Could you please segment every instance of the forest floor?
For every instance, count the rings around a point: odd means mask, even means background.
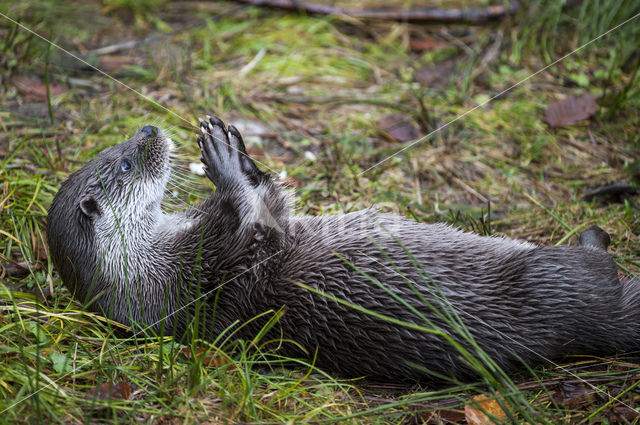
[[[169,131],[181,154],[197,166],[200,157],[195,137],[198,116],[215,115],[240,129],[251,155],[295,190],[297,214],[336,214],[372,207],[426,222],[445,222],[480,234],[510,236],[544,245],[577,244],[579,233],[596,224],[612,235],[611,250],[623,275],[640,274],[640,216],[636,189],[640,180],[640,7],[633,1],[524,2],[484,23],[393,20],[390,13],[377,19],[251,6],[243,2],[88,0],[69,2],[30,0],[19,2],[0,1],[0,355],[0,423],[335,423],[638,423],[640,367],[637,352],[610,358],[572,357],[503,379],[487,376],[475,382],[438,387],[406,383],[386,384],[340,379],[310,366],[284,368],[250,347],[232,353],[204,344],[179,345],[169,339],[115,335],[117,324],[84,309],[64,288],[48,256],[45,231],[47,208],[62,181],[102,149],[124,141],[147,123]],[[167,193],[171,209],[207,198],[212,189],[206,178],[186,169],[183,176],[196,181]],[[388,11],[417,10],[423,1],[339,2],[352,11],[384,6]],[[470,2],[434,1],[433,8],[457,10]],[[485,12],[493,2],[478,0],[472,7]],[[491,411],[494,418],[479,418],[479,411]]]

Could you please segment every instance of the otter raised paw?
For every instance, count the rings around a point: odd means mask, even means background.
[[[205,166],[205,172],[207,176],[216,186],[217,190],[223,193],[228,211],[232,211],[244,225],[262,224],[268,227],[282,230],[288,218],[288,204],[286,195],[269,174],[260,171],[248,154],[240,132],[232,124],[227,127],[219,118],[207,115],[206,120],[200,119],[200,130],[203,135],[198,135],[197,139],[202,155],[201,159]]]
[[[217,186],[223,185],[227,182],[237,181],[246,179],[252,186],[257,187],[260,183],[269,179],[267,175],[259,170],[247,153],[243,140],[238,130],[232,125],[227,129],[222,121],[216,117],[206,116],[207,120],[199,119],[202,136],[198,136],[197,140],[203,155],[201,159],[205,166],[205,172],[209,179]]]

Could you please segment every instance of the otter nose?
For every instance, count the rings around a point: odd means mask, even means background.
[[[140,130],[142,134],[148,138],[151,137],[155,137],[157,134],[158,128],[150,125],[146,125]]]

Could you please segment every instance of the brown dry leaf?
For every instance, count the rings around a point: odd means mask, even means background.
[[[411,116],[396,113],[387,115],[381,118],[378,124],[379,127],[385,137],[393,141],[404,143],[417,139],[420,135],[419,130],[413,125]]]
[[[128,65],[132,65],[136,63],[134,59],[130,56],[105,55],[100,57],[99,62],[100,69],[106,72],[113,72],[118,70]]]
[[[578,97],[574,96],[569,96],[562,100],[554,103],[549,104],[545,113],[545,121],[552,127],[559,127],[571,124],[583,120],[587,119],[595,113],[597,105],[594,95],[587,94]]]
[[[506,419],[506,414],[496,400],[485,395],[478,395],[472,398],[478,404],[478,409],[470,404],[465,405],[465,417],[469,425],[497,425],[484,411],[498,419]]]
[[[8,263],[2,263],[3,273],[3,278],[4,275],[19,278],[27,276],[30,272],[28,263],[21,261],[22,262]]]
[[[424,87],[434,88],[435,89],[442,88],[448,85],[451,80],[452,75],[456,65],[456,60],[447,60],[442,62],[421,68],[415,71],[414,76],[414,80]]]
[[[130,384],[126,381],[122,381],[115,384],[111,382],[107,382],[100,384],[93,388],[89,390],[88,394],[94,399],[105,400],[121,399],[125,400],[130,398],[131,392],[131,388]]]
[[[229,363],[228,359],[227,359],[215,354],[211,354],[211,355],[205,357],[204,359],[204,363],[207,367],[211,367],[215,368],[223,366]],[[231,366],[230,369],[232,369],[236,366]]]
[[[47,91],[45,82],[37,78],[29,77],[19,77],[14,80],[14,83],[19,92],[23,94],[24,98],[27,100],[38,102],[45,102],[47,98]],[[50,93],[53,98],[69,90],[63,86],[55,84],[50,84]]]
[[[441,409],[439,410],[425,412],[420,415],[421,420],[426,424],[435,424],[439,425],[444,424],[457,424],[462,422],[465,418],[465,412],[459,409]]]
[[[46,231],[43,230],[41,238],[35,235],[33,237],[33,248],[34,260],[40,261],[44,261],[48,258],[47,253]]]
[[[249,156],[254,157],[264,157],[265,155],[264,151],[260,148],[254,145],[251,145],[246,147],[247,153]]]
[[[607,415],[611,423],[634,423],[634,421],[637,421],[640,416],[639,412],[632,408],[624,406],[614,406],[611,410]]]
[[[424,38],[411,38],[409,41],[409,46],[412,51],[420,52],[434,50],[442,48],[447,46],[447,42],[442,40],[437,39],[432,37],[426,37]]]
[[[554,398],[557,403],[573,410],[578,410],[590,405],[594,402],[594,394],[595,390],[591,389],[580,383],[576,384],[572,383],[563,382],[558,385],[557,390],[554,395]]]

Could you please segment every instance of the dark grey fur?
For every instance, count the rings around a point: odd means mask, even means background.
[[[317,349],[317,365],[340,374],[389,380],[427,377],[423,369],[463,378],[474,374],[454,348],[439,335],[390,323],[303,288],[300,283],[388,317],[445,332],[465,347],[471,346],[451,325],[457,315],[478,345],[505,369],[540,361],[569,354],[607,354],[640,348],[640,282],[619,280],[614,261],[598,241],[575,247],[544,247],[504,238],[476,236],[441,224],[423,224],[401,217],[367,210],[343,215],[316,217],[291,215],[286,191],[270,177],[258,169],[247,155],[238,130],[212,118],[201,122],[202,136],[198,138],[208,176],[217,187],[211,198],[176,216],[162,213],[160,203],[170,171],[170,140],[154,127],[147,126],[126,142],[101,152],[97,158],[70,176],[54,199],[48,218],[48,236],[53,259],[63,281],[81,301],[91,301],[90,307],[124,324],[140,323],[182,335],[190,329],[199,310],[199,333],[210,339],[269,310],[285,312],[269,336],[296,341],[310,358]],[[252,339],[266,320],[256,320],[238,329],[236,337]],[[284,344],[279,353],[292,356],[304,354],[292,344]],[[451,320],[433,310],[455,315]],[[202,304],[192,301],[204,293]],[[126,160],[134,165],[127,171]],[[390,293],[406,301],[408,307]]]
[[[598,248],[603,250],[607,250],[610,244],[611,240],[609,234],[597,226],[592,226],[587,230],[580,234],[579,241],[581,246],[590,246]]]

